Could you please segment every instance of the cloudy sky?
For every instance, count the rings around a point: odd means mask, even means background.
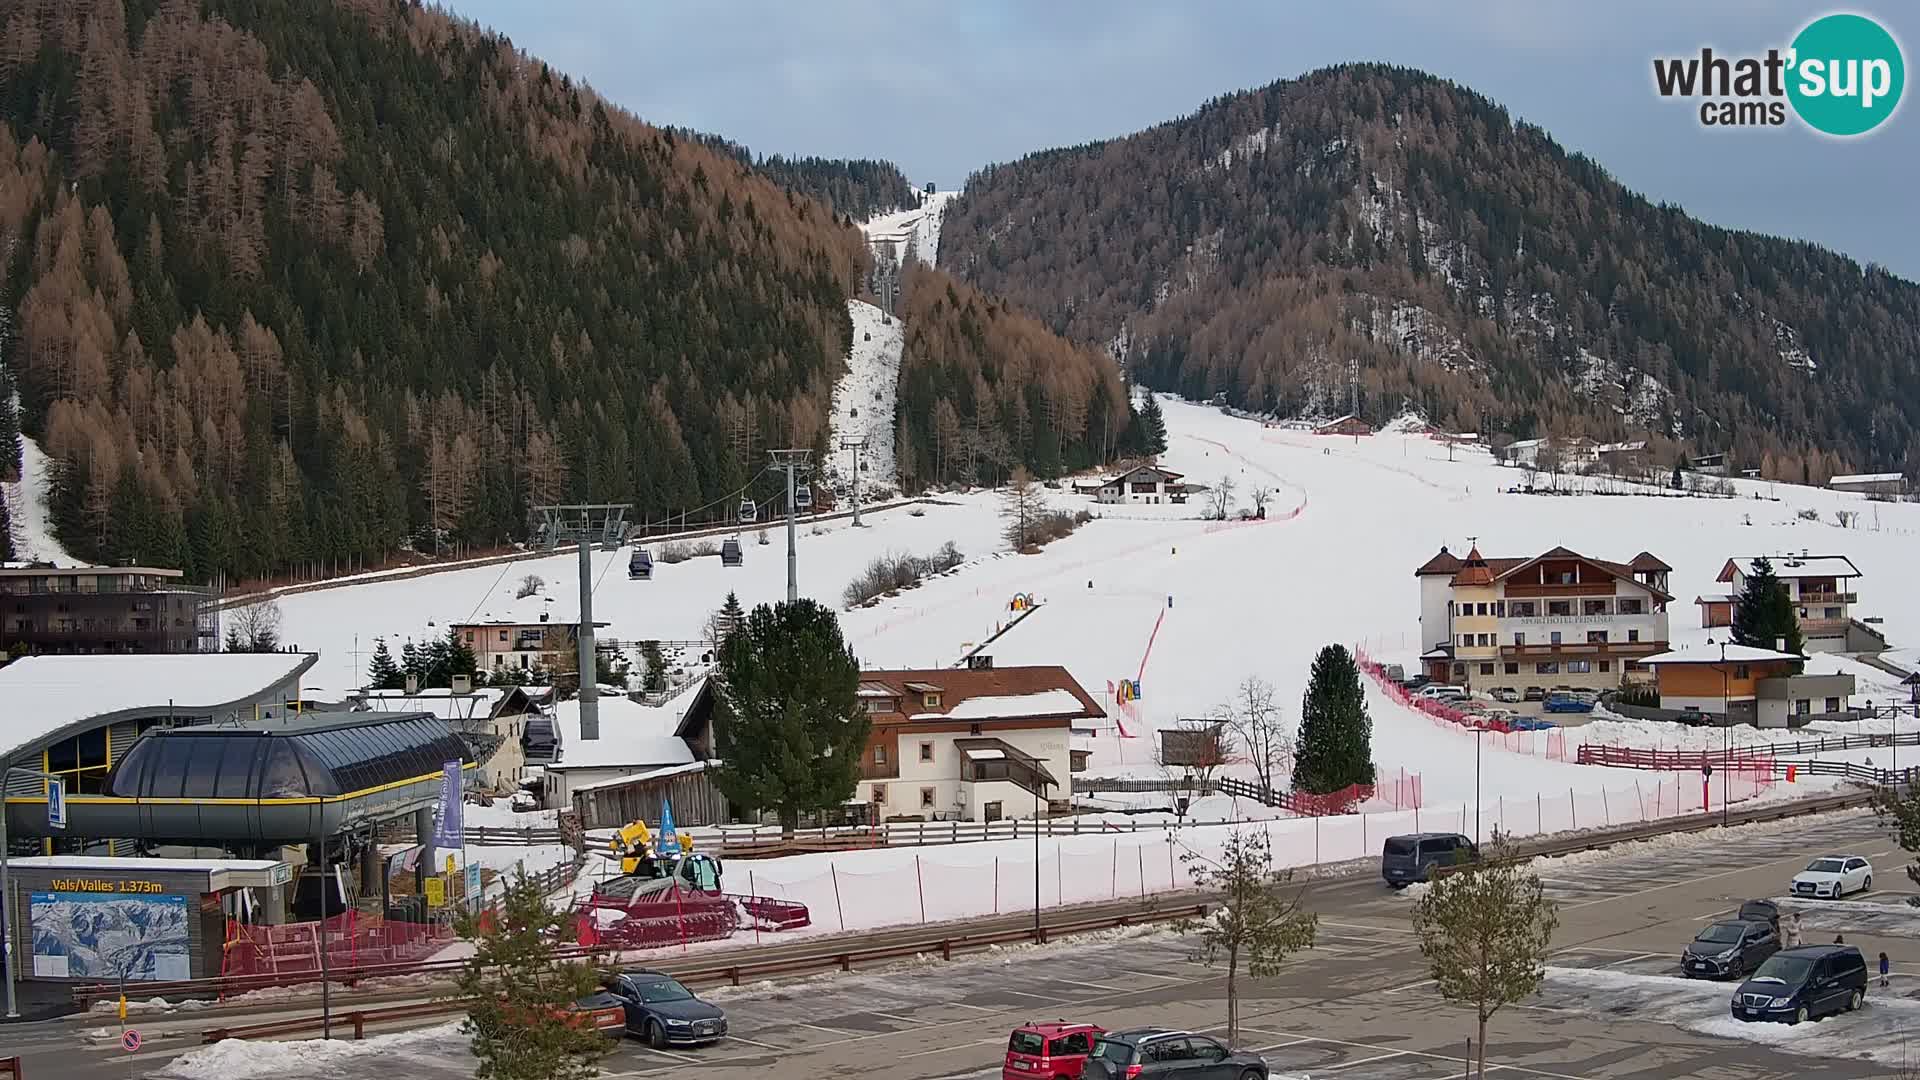
[[[1471,86],[1603,164],[1627,185],[1717,224],[1809,239],[1920,280],[1920,108],[1910,101],[1874,135],[1849,141],[1828,140],[1799,128],[1708,131],[1700,127],[1695,106],[1656,98],[1650,73],[1653,56],[1753,52],[1787,44],[1800,26],[1833,6],[1792,0],[1482,0],[1458,5],[1406,0],[1344,0],[1337,4],[1276,3],[1269,0],[1099,0],[885,0],[738,0],[685,4],[656,0],[447,0],[454,11],[506,33],[519,45],[649,120],[720,133],[762,153],[891,159],[917,183],[962,184],[974,168],[1046,148],[1124,134],[1191,111],[1210,97],[1342,62],[1372,60],[1417,67]],[[1876,17],[1901,40],[1910,66],[1920,48],[1920,8],[1878,0],[1849,9]]]

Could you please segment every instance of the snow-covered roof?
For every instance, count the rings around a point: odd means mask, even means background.
[[[7,720],[0,728],[0,759],[65,729],[131,711],[173,710],[185,714],[208,714],[238,707],[305,673],[319,657],[311,653],[200,653],[182,654],[27,656],[0,668],[0,701],[6,704]]]
[[[556,771],[586,768],[656,767],[689,764],[695,759],[685,740],[673,735],[686,702],[693,699],[683,697],[662,706],[646,706],[625,697],[603,694],[599,699],[599,739],[587,742],[580,737],[580,705],[578,697],[555,704],[553,712],[559,735],[560,758],[547,768]]]
[[[1768,661],[1801,660],[1806,659],[1797,654],[1735,644],[1726,644],[1723,655],[1720,645],[1712,644],[1693,649],[1676,650],[1647,657],[1639,662],[1650,665],[1673,664],[1718,664],[1724,661],[1744,663]]]
[[[636,771],[630,774],[607,778],[589,783],[571,786],[569,790],[573,792],[587,791],[627,784],[639,780],[655,780],[704,771],[713,762],[705,761],[695,761],[690,763]]]
[[[1068,715],[1079,715],[1084,707],[1076,695],[1066,689],[1053,689],[1038,692],[1014,695],[975,697],[962,701],[943,715],[950,719],[998,719]]]
[[[1900,481],[1903,477],[1903,473],[1894,472],[1888,473],[1841,475],[1830,477],[1829,486],[1847,483],[1888,483]]]
[[[1626,442],[1603,444],[1596,447],[1596,451],[1600,453],[1621,452],[1637,452],[1645,449],[1647,445],[1646,440],[1635,440]]]
[[[468,693],[456,695],[448,688],[428,688],[411,695],[403,690],[368,691],[364,696],[369,705],[388,711],[431,713],[444,720],[486,719],[492,716],[509,692],[505,687],[481,687]]]
[[[1782,554],[1767,557],[1771,563],[1775,575],[1780,578],[1829,577],[1858,577],[1862,574],[1846,555],[1827,555],[1817,556]],[[1729,564],[1743,576],[1753,576],[1754,557],[1739,557],[1729,560]],[[1730,581],[1732,576],[1723,570],[1719,580]]]

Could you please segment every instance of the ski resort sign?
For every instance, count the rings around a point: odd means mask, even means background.
[[[1867,16],[1836,12],[1815,19],[1800,30],[1785,48],[1769,48],[1764,54],[1726,56],[1704,46],[1697,55],[1653,59],[1654,88],[1662,98],[1697,99],[1700,124],[1707,127],[1777,127],[1786,125],[1789,111],[1815,132],[1842,138],[1864,135],[1883,125],[1897,110],[1904,88],[1904,58],[1899,43],[1885,27]]]

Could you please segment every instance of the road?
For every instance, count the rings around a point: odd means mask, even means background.
[[[1541,994],[1494,1017],[1488,1065],[1514,1080],[1610,1080],[1848,1078],[1891,1075],[1905,1030],[1920,1030],[1920,920],[1881,906],[1904,903],[1902,857],[1867,813],[1853,812],[1742,827],[1692,840],[1577,856],[1548,865],[1543,877],[1562,914],[1553,967]],[[629,1041],[602,1063],[606,1076],[715,1078],[785,1076],[996,1078],[1008,1030],[1027,1018],[1086,1018],[1110,1027],[1152,1024],[1218,1031],[1225,1014],[1220,972],[1194,962],[1182,940],[1164,931],[1118,931],[1042,947],[1018,946],[945,963],[932,960],[712,993],[729,1010],[737,1037],[703,1049],[656,1052]],[[1422,1080],[1459,1076],[1473,1015],[1434,995],[1409,927],[1410,900],[1371,880],[1309,886],[1308,903],[1322,915],[1319,942],[1274,978],[1242,981],[1242,1044],[1263,1053],[1276,1071],[1355,1080]],[[1898,959],[1893,989],[1874,990],[1864,1011],[1799,1027],[1736,1025],[1724,1018],[1731,986],[1673,980],[1679,949],[1705,922],[1748,898],[1778,896],[1792,873],[1817,854],[1845,850],[1875,859],[1878,888],[1867,898],[1824,905],[1806,921],[1822,933],[1841,933],[1873,958],[1882,948]],[[274,1080],[385,1080],[402,1072],[412,1080],[471,1075],[457,1033],[417,1034],[410,1045],[344,1059],[272,1065]],[[28,1078],[128,1076],[126,1056],[107,1047],[75,1049],[80,1024],[64,1022],[18,1029]],[[168,1063],[187,1046],[161,1039],[133,1060],[133,1076],[169,1076]],[[157,1035],[209,1024],[177,1016],[153,1023]],[[220,1071],[221,1080],[246,1080],[245,1061]]]

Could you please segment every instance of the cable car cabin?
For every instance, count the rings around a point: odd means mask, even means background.
[[[723,541],[720,553],[723,566],[728,567],[738,567],[743,565],[744,557],[741,545],[737,537],[729,537]]]
[[[633,580],[650,580],[653,572],[653,561],[649,552],[644,548],[636,548],[630,558],[629,567],[629,578]]]
[[[738,507],[738,520],[743,523],[753,523],[757,521],[757,507],[755,501],[749,498],[742,498]]]
[[[804,484],[796,487],[794,494],[794,506],[797,511],[805,512],[810,510],[813,504],[813,496],[810,484]]]

